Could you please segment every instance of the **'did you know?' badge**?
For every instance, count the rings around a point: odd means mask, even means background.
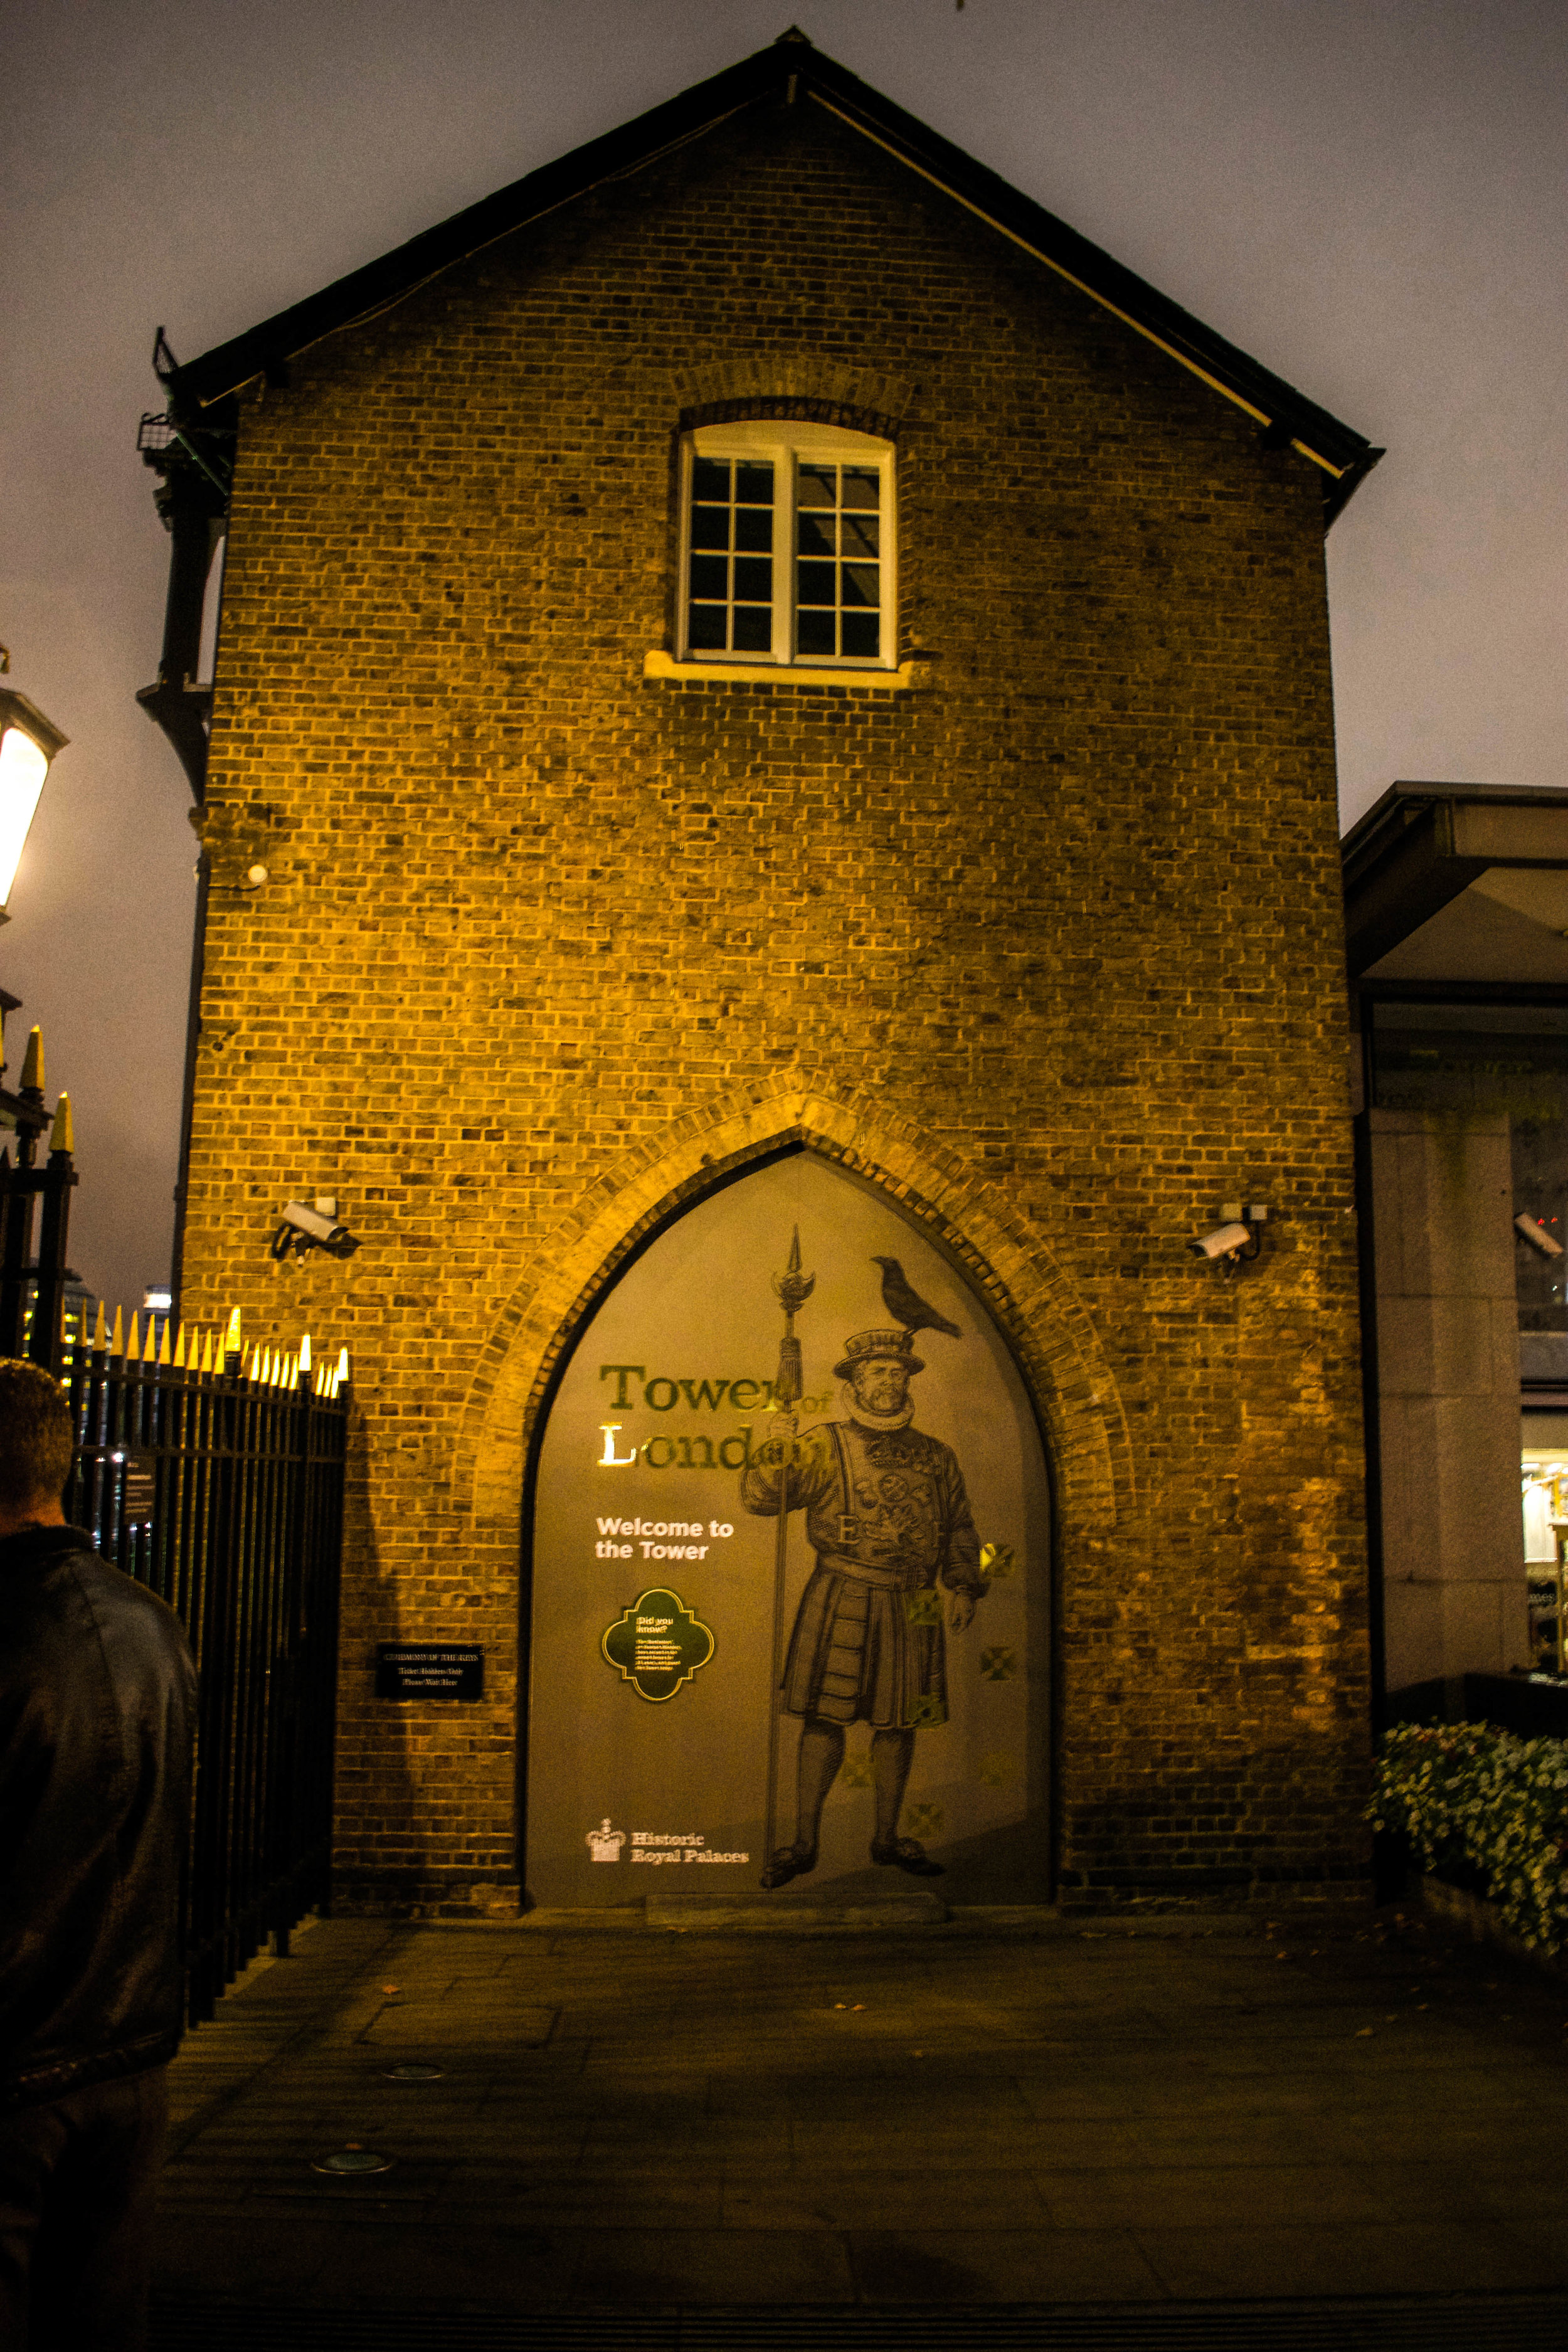
[[[666,1589],[654,1588],[643,1592],[604,1633],[601,1647],[605,1659],[646,1700],[656,1703],[668,1700],[712,1657],[715,1644],[712,1631],[689,1611],[677,1594]]]

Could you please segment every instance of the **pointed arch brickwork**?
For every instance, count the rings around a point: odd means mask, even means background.
[[[887,1191],[907,1215],[929,1228],[958,1259],[1012,1345],[1038,1416],[1051,1466],[1061,1534],[1089,1526],[1101,1533],[1127,1519],[1137,1505],[1134,1457],[1118,1387],[1090,1315],[1047,1249],[983,1172],[865,1097],[844,1096],[798,1078],[722,1100],[677,1121],[663,1136],[631,1148],[590,1192],[499,1311],[479,1356],[456,1438],[452,1493],[475,1526],[496,1534],[521,1524],[524,1463],[562,1354],[626,1261],[648,1237],[720,1183],[791,1147],[817,1152]]]

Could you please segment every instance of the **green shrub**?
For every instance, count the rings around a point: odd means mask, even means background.
[[[1568,1742],[1548,1738],[1524,1740],[1484,1724],[1463,1723],[1440,1727],[1400,1726],[1384,1734],[1376,1758],[1373,1803],[1368,1811],[1375,1828],[1401,1833],[1422,1865],[1440,1875],[1478,1878],[1509,1929],[1531,1948],[1553,1954],[1568,1944]]]

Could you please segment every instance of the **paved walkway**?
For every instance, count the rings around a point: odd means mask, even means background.
[[[492,2314],[731,2305],[1170,2305],[1187,2300],[1568,2289],[1568,1987],[1413,1918],[1099,1927],[1004,1914],[934,1925],[917,1908],[903,1929],[810,1928],[789,1934],[539,1924],[468,1928],[331,1920],[297,1937],[293,1958],[256,1967],[177,2060],[157,2279],[168,2308],[222,2300],[279,2307]],[[311,2168],[350,2147],[392,2157],[392,2169],[354,2179]],[[405,2065],[440,2070],[437,2079],[395,2079]]]

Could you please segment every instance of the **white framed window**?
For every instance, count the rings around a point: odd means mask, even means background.
[[[701,426],[686,436],[682,450],[679,658],[685,661],[858,669],[896,667],[893,445],[847,429],[777,421]]]

